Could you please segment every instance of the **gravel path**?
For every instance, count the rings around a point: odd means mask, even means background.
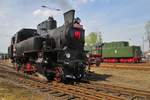
[[[94,81],[100,82],[112,84],[122,86],[126,86],[137,89],[141,90],[145,90],[150,91],[150,71],[135,70],[131,70],[115,69],[105,68],[95,67],[91,67],[91,71],[92,71],[98,74],[101,78],[102,79],[96,80]]]

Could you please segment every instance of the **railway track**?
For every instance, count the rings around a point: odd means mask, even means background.
[[[102,63],[100,66],[100,67],[105,68],[118,69],[123,69],[136,70],[140,70],[149,71],[150,69],[150,63],[149,62],[147,63],[137,63],[135,64],[131,63],[133,64],[129,63],[131,64],[127,63]]]
[[[95,82],[91,81],[89,84],[81,83],[78,84],[79,87],[84,87],[90,90],[91,89],[93,90],[94,89],[98,91],[99,91],[113,95],[124,98],[126,100],[150,100],[150,91],[144,91],[131,88],[127,87],[115,86],[115,85],[100,83]]]
[[[76,99],[89,100],[125,100],[125,99],[105,93],[97,92],[97,91],[93,89],[92,91],[90,88],[90,90],[86,88],[73,85],[66,84],[62,83],[51,82],[49,83],[45,82],[41,82],[41,80],[38,80],[38,79],[31,76],[29,76],[25,78],[25,76],[21,73],[17,73],[13,71],[11,70],[13,69],[5,68],[6,67],[8,66],[5,66],[4,68],[0,68],[0,77],[4,77],[8,79],[12,80],[33,88],[36,89],[40,90],[40,91],[55,95],[56,96],[58,96],[60,98],[64,98],[68,100],[73,100],[71,99],[76,100]],[[23,79],[19,80],[21,79],[17,79],[21,77]],[[68,96],[67,97],[67,98],[64,97]]]
[[[148,63],[135,63],[137,64],[131,63],[114,63],[116,64],[110,63],[102,63],[100,66],[100,67],[105,68],[118,69],[122,69],[133,70],[137,70],[150,71],[150,62],[146,62]],[[2,61],[0,62],[5,62],[5,64],[9,63],[7,62],[9,61]]]
[[[102,65],[107,66],[115,66],[113,65],[119,66],[123,66],[121,65],[126,66],[134,66],[132,67],[137,66],[148,66],[146,67],[150,66],[150,62],[142,62],[140,63],[102,63]]]
[[[135,70],[139,70],[150,71],[150,67],[148,66],[149,67],[137,66],[139,67],[135,66],[130,67],[132,66],[125,66],[121,65],[123,66],[102,66],[100,67],[105,68],[118,69],[122,69]]]
[[[54,90],[60,90],[55,93],[61,94],[62,92],[69,95],[72,95],[73,98],[84,99],[89,99],[90,97],[90,100],[150,100],[150,93],[149,91],[145,91],[134,89],[127,87],[116,86],[109,84],[98,83],[94,81],[90,81],[89,83],[79,82],[76,83],[72,85],[60,83],[53,82],[51,83],[46,83],[44,88],[51,86]],[[32,78],[34,80],[38,80],[33,78]],[[38,83],[33,83],[36,84]],[[109,93],[109,97],[108,95]],[[77,92],[74,92],[75,91]]]

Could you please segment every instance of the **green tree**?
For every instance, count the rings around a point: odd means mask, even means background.
[[[97,32],[92,32],[87,36],[85,38],[85,42],[87,50],[88,49],[97,44],[101,44],[102,42],[102,37],[100,31],[99,33]]]

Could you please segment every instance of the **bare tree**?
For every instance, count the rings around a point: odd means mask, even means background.
[[[102,34],[103,33],[99,32],[97,34],[97,43],[100,44],[103,42],[102,38]]]
[[[150,47],[150,22],[149,20],[146,24],[146,31],[147,37],[149,44],[149,49]]]

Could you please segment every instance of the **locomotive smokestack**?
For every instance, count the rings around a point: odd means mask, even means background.
[[[64,13],[64,18],[65,24],[72,24],[74,21],[75,10],[71,10],[69,11]]]

